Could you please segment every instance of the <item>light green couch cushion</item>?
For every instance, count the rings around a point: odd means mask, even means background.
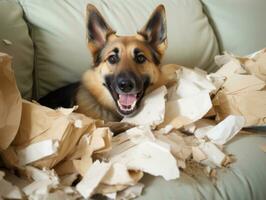
[[[32,94],[32,89],[33,81],[32,83],[33,61],[33,44],[30,38],[27,25],[23,19],[23,11],[19,4],[18,4],[16,0],[0,0],[0,52],[5,52],[13,57],[13,61],[12,66],[14,70],[19,89],[21,93],[24,98],[31,98]]]
[[[218,46],[212,29],[208,22],[207,18],[202,11],[202,6],[199,0],[117,0],[66,0],[62,1],[46,0],[20,0],[25,12],[26,17],[29,22],[32,33],[32,38],[36,47],[35,65],[36,75],[37,97],[41,97],[50,91],[67,84],[78,80],[83,72],[88,68],[92,60],[86,46],[85,15],[86,6],[88,2],[94,3],[113,28],[120,34],[135,34],[144,24],[153,10],[158,4],[162,3],[166,6],[168,29],[169,46],[163,63],[176,63],[191,67],[197,66],[210,70],[214,70],[215,66],[212,58],[218,53]]]
[[[202,0],[206,8],[206,12],[210,17],[217,35],[222,51],[228,51],[240,55],[244,55],[252,53],[266,47],[266,36],[265,38],[266,28],[265,22],[266,16],[266,1],[264,0]]]
[[[170,200],[230,200],[228,199],[237,200],[266,200],[266,174],[265,170],[266,162],[266,153],[261,150],[260,147],[266,144],[266,131],[264,134],[240,136],[235,137],[226,148],[227,152],[234,154],[237,160],[230,168],[218,170],[218,177],[216,182],[214,185],[207,176],[200,175],[193,177],[189,176],[185,173],[181,173],[181,178],[173,181],[166,181],[159,177],[153,177],[146,174],[142,180],[142,182],[146,185],[142,196],[137,199],[140,200],[161,200],[165,199]]]

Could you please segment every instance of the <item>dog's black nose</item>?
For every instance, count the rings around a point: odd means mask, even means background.
[[[129,78],[125,77],[118,77],[117,82],[118,86],[121,91],[126,93],[130,92],[134,89],[135,85],[134,81]]]

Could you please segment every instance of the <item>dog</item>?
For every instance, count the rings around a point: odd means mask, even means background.
[[[144,27],[133,36],[119,36],[108,24],[94,5],[88,3],[86,24],[87,30],[87,45],[93,57],[93,67],[84,73],[80,82],[71,84],[55,91],[40,99],[39,102],[43,105],[54,108],[61,107],[71,107],[74,105],[78,105],[77,111],[95,119],[101,119],[105,121],[118,121],[125,116],[134,116],[138,111],[142,100],[145,95],[169,81],[169,76],[174,76],[174,71],[167,69],[163,70],[160,65],[163,56],[167,47],[167,39],[166,16],[164,5],[159,5],[153,12]]]

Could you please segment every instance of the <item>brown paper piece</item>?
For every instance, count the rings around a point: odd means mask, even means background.
[[[1,198],[10,199],[23,199],[23,196],[21,192],[17,186],[15,186],[9,182],[7,181],[3,178],[5,174],[3,171],[0,171],[0,198],[3,197]]]
[[[214,106],[216,111],[217,111],[217,118],[219,121],[224,119],[229,115],[239,115],[244,117],[246,122],[244,127],[259,125],[265,125],[266,123],[266,109],[262,109],[262,108],[266,108],[266,90],[264,91],[252,91],[239,94],[232,94],[228,95],[222,91],[218,92],[213,101]]]
[[[222,66],[215,74],[226,76],[226,80],[223,86],[223,89],[217,93],[213,100],[214,107],[217,112],[217,120],[222,120],[229,115],[241,115],[245,118],[246,122],[245,126],[265,125],[266,109],[261,109],[266,107],[265,101],[266,103],[266,82],[258,78],[259,76],[258,72],[251,74],[245,69],[241,66],[240,62],[244,63],[248,60],[252,59],[252,55],[251,57],[236,58],[232,55],[225,54],[226,58]],[[257,55],[259,57],[265,54],[264,50],[259,53],[256,53],[253,57]],[[222,58],[223,56],[219,56]]]
[[[76,169],[74,164],[74,160],[68,160],[61,162],[57,165],[56,164],[55,169],[58,175],[61,176],[67,175],[70,174],[77,173],[77,169]]]
[[[55,169],[59,175],[65,175],[71,173],[78,173],[83,176],[84,176],[87,170],[88,170],[92,163],[92,155],[93,153],[96,157],[110,150],[111,148],[111,143],[112,133],[109,128],[105,127],[101,127],[103,128],[98,128],[94,130],[91,134],[87,134],[83,135],[79,142],[76,146],[74,151],[71,153],[69,155],[65,160],[65,161],[58,164]]]
[[[0,110],[0,150],[6,149],[14,139],[17,133],[19,126],[21,117],[22,107],[21,98],[20,93],[17,87],[14,73],[11,67],[11,57],[4,53],[0,53]]]
[[[1,157],[4,163],[7,168],[19,167],[19,160],[17,156],[17,153],[16,153],[14,148],[11,146],[10,145],[7,149],[2,152],[1,153]]]
[[[49,108],[24,100],[23,99],[22,108],[22,112],[21,121],[18,133],[13,143],[15,145],[22,145],[27,143],[37,136],[39,136],[50,128],[55,120],[60,116],[60,114]],[[37,120],[40,119],[42,120]]]
[[[234,74],[227,79],[223,85],[223,91],[228,94],[236,93],[253,91],[257,91],[262,90],[265,86],[265,82],[257,78],[256,76],[252,75],[244,75]]]
[[[94,153],[98,154],[108,152],[110,149],[111,151],[112,146],[111,142],[113,133],[111,132],[109,128],[98,128],[92,133],[91,138],[90,145]]]
[[[198,147],[192,147],[192,152],[193,158],[195,161],[200,163],[202,161],[207,159],[208,158],[206,154]]]
[[[32,165],[40,168],[45,167],[51,168],[65,158],[75,150],[76,146],[82,135],[92,132],[95,128],[95,121],[81,114],[72,113],[75,108],[54,110],[26,101],[23,101],[23,114],[25,117],[21,124],[21,128],[15,140],[13,147],[17,155],[17,159],[21,165],[32,163]],[[7,163],[14,163],[15,156],[11,157],[5,156]],[[31,125],[34,118],[34,125]],[[22,137],[23,134],[26,137]],[[41,123],[44,122],[44,125]]]
[[[109,127],[111,132],[115,133],[113,134],[116,135],[120,133],[124,132],[129,129],[134,127],[136,126],[129,123],[123,122],[108,122],[102,126],[107,127]]]
[[[69,114],[71,115],[66,116],[62,116],[62,118],[59,118],[62,124],[59,123],[57,128],[57,134],[50,135],[51,131],[47,132],[47,135],[43,134],[35,138],[33,141],[38,141],[42,140],[47,137],[60,140],[60,145],[59,147],[57,156],[45,159],[34,163],[34,166],[39,166],[43,167],[44,166],[50,168],[54,166],[62,160],[70,153],[75,149],[77,143],[82,135],[94,129],[94,120],[91,119],[81,114],[73,113]],[[80,128],[75,126],[75,122],[78,120],[82,121],[82,127]],[[61,128],[62,128],[62,132],[58,132]]]
[[[262,80],[266,81],[266,49],[259,50],[261,51],[256,52],[249,56],[239,57],[236,56],[236,59],[238,59],[242,65],[243,67],[248,73],[256,75],[256,76]]]
[[[93,161],[90,154],[84,154],[86,155],[82,156],[80,160],[76,159],[78,160],[73,160],[73,164],[75,168],[75,172],[78,172],[81,176],[85,176],[86,173],[90,167],[92,165]]]
[[[73,173],[68,175],[62,176],[60,178],[60,184],[64,186],[71,186],[73,183],[78,177],[78,173]]]

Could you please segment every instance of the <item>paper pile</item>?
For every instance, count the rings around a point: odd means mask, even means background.
[[[22,106],[21,103],[21,97],[19,91],[17,87],[15,78],[14,73],[11,67],[11,57],[6,54],[0,53],[0,110],[0,150],[6,149],[10,144],[16,135],[18,130],[21,117]]]
[[[210,176],[215,176],[215,169],[228,166],[232,161],[231,156],[224,153],[224,147],[228,141],[241,131],[243,127],[250,126],[265,125],[266,111],[260,108],[266,108],[265,85],[265,62],[266,54],[264,50],[257,54],[244,58],[234,57],[227,54],[216,59],[217,63],[221,65],[220,70],[213,74],[209,74],[197,68],[193,70],[173,65],[167,65],[168,76],[171,80],[171,84],[159,87],[149,94],[143,99],[140,112],[132,118],[125,118],[120,122],[114,122],[104,123],[74,112],[76,108],[54,110],[26,101],[22,101],[22,110],[20,126],[17,133],[13,133],[15,138],[9,138],[1,155],[7,167],[16,171],[18,176],[6,174],[4,180],[4,173],[0,172],[0,180],[5,189],[0,191],[1,198],[21,199],[25,197],[32,199],[87,199],[96,194],[101,194],[110,199],[130,199],[135,198],[141,194],[144,185],[139,182],[145,172],[154,176],[161,176],[166,180],[171,180],[179,178],[181,169],[187,173],[192,165],[200,169],[204,168]],[[115,136],[112,131],[121,133]],[[252,110],[249,105],[253,105]]]
[[[215,74],[226,78],[225,82],[222,87],[222,88],[215,97],[213,101],[214,107],[217,112],[217,119],[220,120],[231,114],[232,115],[240,115],[244,116],[246,121],[245,126],[266,125],[266,109],[264,109],[266,106],[266,84],[265,80],[266,74],[266,50],[264,49],[250,56],[244,57],[235,57],[232,55],[226,54],[222,56],[218,56],[216,59],[217,64],[221,64],[221,67]]]

